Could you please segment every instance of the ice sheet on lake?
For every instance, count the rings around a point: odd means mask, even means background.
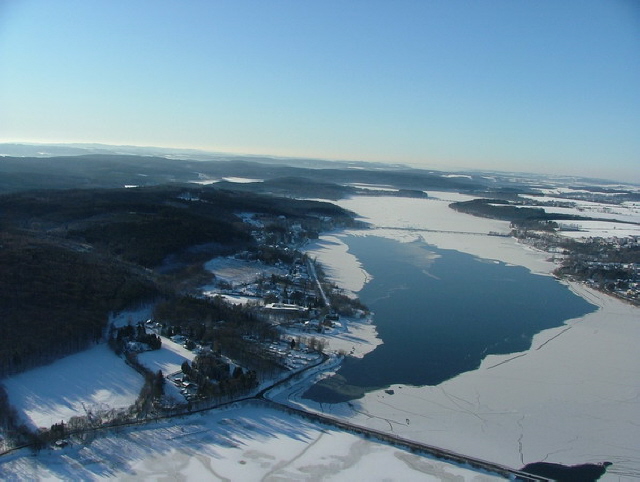
[[[616,480],[620,477],[640,477],[640,383],[640,351],[636,348],[640,335],[640,309],[573,283],[573,291],[600,307],[599,311],[537,335],[530,350],[517,354],[487,357],[478,370],[466,373],[435,387],[393,386],[394,395],[379,389],[350,404],[320,405],[299,398],[300,391],[279,396],[324,412],[333,412],[367,426],[394,432],[406,437],[516,467],[538,461],[556,462],[566,464],[614,462],[602,480]],[[556,266],[546,258],[550,255],[518,245],[513,239],[478,235],[505,228],[507,223],[458,213],[447,207],[448,202],[440,200],[370,197],[339,201],[340,206],[355,211],[376,227],[367,233],[408,242],[419,238],[440,248],[454,249],[481,257],[527,267],[534,272],[548,274]],[[337,279],[348,278],[361,268],[357,259],[347,263],[333,263]],[[318,252],[320,261],[332,263],[332,252]],[[341,256],[345,248],[334,242]],[[353,270],[350,275],[339,270]]]

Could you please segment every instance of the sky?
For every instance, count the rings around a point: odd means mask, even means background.
[[[568,174],[640,182],[640,0],[384,0],[276,0],[272,1],[214,0],[0,0],[0,142],[78,142],[202,149],[220,152],[399,163],[442,170],[473,169]]]

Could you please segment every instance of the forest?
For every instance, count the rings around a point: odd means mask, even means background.
[[[516,228],[527,228],[548,231],[558,227],[556,220],[591,220],[591,218],[575,215],[552,213],[554,214],[547,213],[542,207],[526,207],[515,205],[508,201],[503,199],[474,199],[469,201],[450,203],[451,208],[457,211],[477,216],[508,221]]]
[[[193,182],[204,180],[223,181],[224,188],[229,188],[223,180],[234,177],[263,180],[268,184],[261,186],[257,182],[250,186],[240,186],[244,190],[291,195],[303,190],[306,197],[337,199],[352,193],[354,189],[343,185],[357,183],[387,186],[392,185],[400,189],[417,190],[437,189],[442,190],[482,190],[491,188],[492,184],[478,175],[475,179],[443,177],[439,174],[416,169],[385,166],[378,169],[355,169],[350,166],[332,163],[330,168],[319,169],[278,164],[274,164],[274,159],[265,160],[254,157],[233,156],[213,162],[204,162],[148,156],[101,154],[41,158],[35,157],[2,157],[0,164],[0,193],[34,189],[115,188],[127,185],[146,186]],[[297,162],[295,166],[302,166],[304,162]]]
[[[190,277],[201,275],[201,262],[218,255],[258,249],[258,244],[252,234],[252,227],[242,222],[236,213],[259,213],[266,220],[287,218],[313,233],[342,224],[347,225],[354,222],[351,214],[334,205],[315,201],[304,201],[205,187],[173,185],[142,188],[49,190],[21,191],[0,195],[0,365],[0,378],[55,360],[104,340],[109,314],[144,302],[174,299],[188,284]]]

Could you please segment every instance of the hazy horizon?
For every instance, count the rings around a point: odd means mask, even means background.
[[[623,0],[571,0],[564,2],[457,1],[341,2],[304,3],[287,1],[271,4],[255,1],[178,3],[166,1],[96,2],[27,0],[0,5],[0,143],[91,143],[198,150],[246,155],[401,164],[424,169],[499,171],[587,177],[640,183],[640,43],[640,4]]]
[[[240,152],[229,152],[213,151],[190,148],[173,148],[154,146],[122,145],[97,143],[51,143],[23,142],[9,143],[0,141],[0,156],[19,157],[60,157],[96,154],[134,156],[154,156],[178,160],[205,162],[214,162],[231,158],[245,159],[251,161],[252,158],[263,160],[268,159],[267,163],[278,165],[278,161],[282,161],[282,165],[297,166],[296,161],[310,165],[320,165],[330,168],[333,163],[338,168],[352,165],[356,165],[360,168],[370,164],[372,168],[407,169],[415,169],[438,173],[488,175],[493,174],[505,176],[541,176],[550,180],[573,179],[577,181],[596,181],[631,186],[640,186],[640,182],[636,182],[626,179],[618,179],[611,177],[597,177],[579,174],[558,174],[518,170],[484,169],[480,167],[458,168],[452,166],[435,168],[419,164],[403,163],[392,163],[377,161],[337,159],[327,159],[298,156],[285,156],[266,154],[251,154]],[[8,145],[23,146],[35,148],[55,147],[56,149],[67,148],[82,150],[87,152],[67,153],[47,152],[45,148],[37,154],[25,154],[7,153],[1,148]]]

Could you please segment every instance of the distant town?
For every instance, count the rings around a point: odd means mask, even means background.
[[[579,192],[577,198],[575,193],[565,194],[566,198],[546,202],[544,197],[529,198],[508,196],[500,199],[484,198],[450,205],[454,209],[474,215],[510,221],[511,231],[507,234],[514,237],[524,244],[549,253],[550,258],[559,266],[554,272],[556,276],[582,282],[593,288],[637,305],[640,305],[640,233],[637,222],[619,221],[610,206],[629,204],[629,209],[637,211],[637,195],[627,195],[616,197],[608,193],[599,194]],[[605,232],[592,232],[581,228],[581,223],[599,223],[607,228]],[[593,205],[594,215],[576,207],[579,200]],[[499,233],[489,233],[493,235],[508,235]],[[555,207],[560,213],[554,212]]]

